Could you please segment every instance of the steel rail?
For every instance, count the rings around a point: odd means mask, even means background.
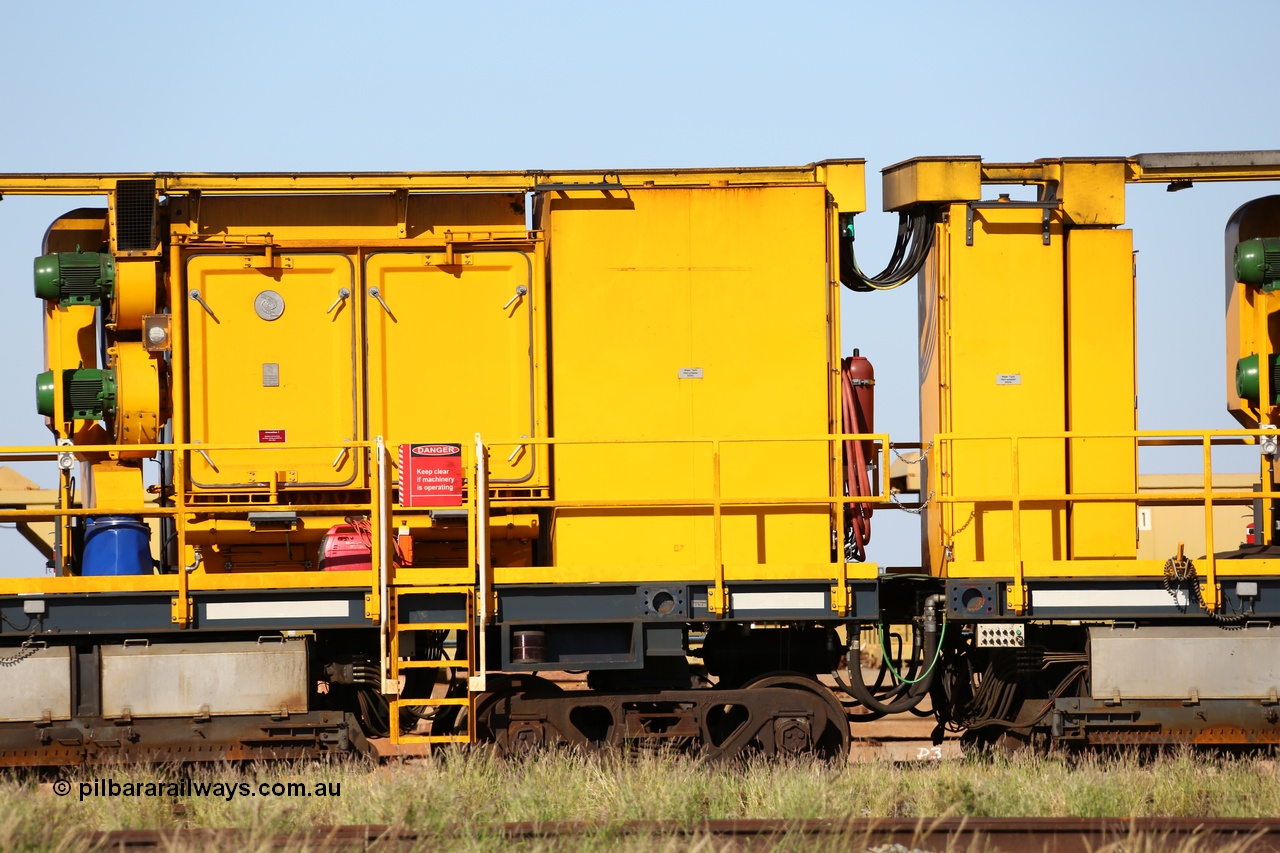
[[[1087,853],[1118,842],[1145,841],[1154,849],[1173,849],[1193,842],[1197,851],[1229,848],[1236,853],[1263,853],[1280,850],[1280,819],[1208,818],[942,818],[864,818],[788,820],[762,819],[726,819],[689,822],[661,821],[592,822],[515,822],[482,826],[460,823],[438,829],[424,830],[376,825],[318,827],[295,833],[264,836],[245,829],[116,830],[85,833],[79,837],[92,850],[129,850],[178,849],[215,843],[224,848],[251,843],[258,849],[388,849],[422,847],[447,839],[493,837],[516,841],[613,837],[708,838],[733,844],[758,840],[835,839],[855,850],[896,843],[921,852],[978,848],[1015,853]]]

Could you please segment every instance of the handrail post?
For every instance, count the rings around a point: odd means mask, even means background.
[[[489,544],[487,451],[481,435],[478,431],[475,435],[475,463],[472,494],[476,561],[475,565],[478,582],[476,617],[473,625],[477,633],[476,641],[470,644],[478,652],[471,668],[476,674],[470,677],[468,688],[472,692],[483,692],[487,689],[486,670],[487,646],[487,628],[489,613]]]
[[[173,498],[176,510],[173,516],[177,552],[176,569],[178,575],[176,596],[172,602],[172,619],[179,628],[189,628],[192,613],[192,602],[189,591],[190,584],[189,573],[199,567],[199,561],[194,560],[190,568],[186,564],[186,511],[185,467],[178,467],[176,464],[170,467],[173,478]],[[183,455],[176,451],[170,451],[174,463]],[[167,544],[162,541],[159,546],[164,549]]]
[[[188,451],[175,449],[179,446],[185,447],[189,439],[185,402],[187,393],[186,382],[186,345],[184,328],[185,299],[180,296],[185,288],[181,250],[175,236],[170,243],[170,274],[168,280],[170,312],[170,394],[175,403],[172,407],[168,439],[173,448],[170,452],[172,484],[172,497],[175,508],[174,523],[177,545],[178,596],[174,604],[180,627],[187,627],[190,616],[189,580],[186,562],[187,534],[187,503]],[[200,562],[193,559],[191,571],[195,571]]]
[[[1214,536],[1214,524],[1212,498],[1213,487],[1212,470],[1212,450],[1211,437],[1207,434],[1202,436],[1203,446],[1203,470],[1205,521],[1206,526],[1205,533],[1206,552],[1204,570],[1206,578],[1200,599],[1208,611],[1216,612],[1218,604],[1218,591],[1217,587]]]
[[[1026,604],[1022,557],[1021,528],[1020,468],[1019,464],[1020,437],[1012,436],[1011,463],[1012,484],[1011,489],[1011,511],[1013,566],[1013,580],[1007,594],[1007,602],[1010,609],[1016,614],[1021,614],[1025,608]]]
[[[837,574],[831,590],[831,606],[838,616],[845,617],[849,609],[848,568],[845,545],[843,540],[846,513],[852,513],[852,503],[841,502],[834,505],[835,511],[836,527],[841,533],[836,547],[837,557]],[[832,494],[841,494],[845,491],[837,480]],[[841,439],[836,443],[843,447],[845,441]]]
[[[53,390],[53,412],[51,420],[56,445],[70,444],[72,440],[68,433],[64,431],[65,419],[64,381],[62,363],[62,336],[61,325],[62,315],[59,305],[46,303],[50,316],[48,335],[49,339],[46,348],[49,367],[52,372]],[[66,557],[71,532],[68,526],[69,517],[61,513],[56,520],[54,570],[56,576],[68,576],[71,572]],[[58,507],[64,511],[69,508],[70,500],[71,470],[59,466],[59,490]]]
[[[713,487],[712,503],[713,519],[713,586],[708,592],[708,610],[711,615],[722,618],[727,614],[728,605],[724,582],[723,548],[721,522],[722,509],[721,504],[721,468],[720,439],[712,439]]]
[[[1275,474],[1274,458],[1261,453],[1261,460],[1261,513],[1254,534],[1254,543],[1265,546],[1270,545],[1274,537],[1275,522],[1273,518],[1273,489]],[[1261,442],[1261,436],[1258,436],[1257,441]]]
[[[388,492],[387,454],[383,437],[379,435],[375,439],[374,451],[376,456],[376,479],[377,497],[372,506],[374,536],[372,537],[373,563],[377,567],[378,591],[377,595],[382,677],[382,692],[386,695],[397,695],[399,691],[398,679],[392,679],[391,661],[388,655],[389,632],[391,628],[389,617],[389,552],[387,514]]]

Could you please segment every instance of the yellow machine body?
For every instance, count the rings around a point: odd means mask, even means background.
[[[951,578],[997,578],[1008,581],[1007,608],[1018,615],[1028,607],[1026,579],[1125,578],[1160,576],[1167,560],[1137,559],[1138,449],[1144,444],[1188,443],[1205,448],[1205,489],[1180,497],[1203,504],[1206,518],[1212,518],[1211,443],[1242,440],[1209,432],[1164,437],[1137,431],[1134,264],[1131,232],[1123,228],[1125,183],[1167,182],[1185,187],[1192,179],[1237,180],[1264,176],[1239,156],[1145,154],[1133,159],[1043,160],[1032,163],[984,163],[976,158],[921,158],[885,169],[885,208],[899,210],[926,203],[942,210],[934,247],[921,276],[920,339],[922,442],[931,447],[928,478],[933,498],[925,510],[923,557],[932,575]],[[1235,361],[1252,353],[1273,351],[1269,294],[1234,282],[1230,256],[1239,240],[1280,232],[1280,207],[1265,198],[1241,208],[1227,230],[1228,407],[1247,428],[1259,425],[1258,412],[1235,393]],[[985,186],[1035,186],[1035,200],[983,199]],[[1212,552],[1198,564],[1210,578],[1202,592],[1209,607],[1219,599]],[[1280,569],[1273,560],[1250,560],[1249,572],[1269,576]],[[1216,499],[1243,504],[1245,496],[1226,490]]]
[[[74,210],[51,226],[43,251],[83,255],[39,260],[35,294],[44,301],[46,370],[36,386],[55,444],[0,450],[0,458],[57,466],[56,506],[0,511],[0,520],[56,522],[51,577],[0,579],[0,609],[51,642],[33,655],[67,709],[76,690],[80,741],[31,735],[51,717],[41,703],[0,724],[0,764],[87,760],[106,732],[134,725],[127,703],[92,709],[96,670],[110,676],[119,661],[174,684],[233,652],[261,684],[278,665],[317,693],[248,710],[210,691],[187,703],[178,689],[138,737],[180,756],[191,743],[158,739],[218,715],[242,717],[208,753],[219,758],[322,755],[354,734],[404,743],[474,742],[485,727],[499,744],[720,745],[708,719],[744,717],[741,749],[847,750],[849,717],[818,678],[851,662],[849,694],[877,717],[944,696],[940,725],[1085,740],[1091,727],[1116,743],[1133,735],[1105,676],[1170,710],[1151,743],[1199,737],[1241,742],[1273,730],[1194,723],[1202,677],[1219,674],[1209,652],[1186,685],[1177,670],[1152,687],[1140,659],[1149,642],[1238,652],[1215,623],[1273,614],[1280,560],[1251,552],[1220,579],[1214,520],[1221,507],[1259,504],[1266,533],[1274,534],[1274,406],[1251,407],[1233,388],[1236,360],[1271,357],[1280,339],[1271,292],[1227,277],[1229,408],[1247,429],[1153,433],[1137,430],[1133,237],[1124,226],[1126,183],[1280,177],[1280,152],[986,162],[974,156],[909,160],[884,170],[884,207],[904,217],[890,271],[868,279],[853,259],[853,216],[865,207],[862,161],[826,161],[801,167],[590,172],[0,176],[0,194],[105,194],[106,211]],[[903,447],[844,424],[868,424],[874,373],[840,343],[842,282],[857,292],[897,286],[918,278],[920,445]],[[922,515],[922,566],[891,576],[861,559],[869,507],[893,502]],[[859,695],[860,626],[912,625],[911,684]],[[1152,555],[1157,536],[1137,540],[1145,509],[1158,502],[1204,511],[1203,555]],[[1140,448],[1190,444],[1203,452],[1202,488],[1139,488]],[[1215,446],[1262,445],[1261,493],[1212,471]],[[1228,228],[1227,258],[1241,239],[1280,236],[1280,199],[1243,206]],[[920,467],[918,502],[888,491],[893,450]],[[584,702],[528,679],[562,669],[590,671]],[[121,554],[89,558],[95,540],[137,546]],[[1239,700],[1228,676],[1205,699]],[[84,606],[97,593],[117,593],[107,611]],[[1276,377],[1262,369],[1260,398],[1272,399]],[[1132,636],[1097,625],[1134,619]],[[1249,702],[1276,704],[1270,681]],[[1023,673],[1022,649],[1045,652]],[[705,673],[715,691],[687,688]]]

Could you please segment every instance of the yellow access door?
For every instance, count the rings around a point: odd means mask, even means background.
[[[256,259],[227,255],[193,255],[186,261],[186,306],[189,343],[189,430],[192,443],[254,445],[250,450],[211,450],[191,454],[190,475],[194,488],[251,488],[267,486],[274,479],[283,487],[352,485],[360,471],[360,454],[342,451],[341,443],[357,439],[354,266],[346,254],[291,254],[275,258],[276,267],[251,268]],[[290,446],[324,443],[330,446],[300,450]]]
[[[491,484],[528,487],[545,486],[545,449],[530,445],[521,448],[518,439],[541,436],[546,407],[540,363],[543,337],[539,329],[542,296],[540,262],[527,252],[507,249],[458,254],[457,262],[442,266],[443,253],[387,252],[370,255],[366,263],[364,288],[368,330],[369,434],[384,436],[393,453],[400,443],[469,443],[478,431],[487,442],[512,442],[495,446],[490,460]]]

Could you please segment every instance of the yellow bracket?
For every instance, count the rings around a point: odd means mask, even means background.
[[[1021,582],[1021,571],[1019,571],[1019,575],[1014,582],[1008,585],[1006,595],[1006,606],[1017,615],[1021,615],[1025,609],[1028,591],[1026,585]]]
[[[266,234],[268,242],[264,245],[264,255],[250,255],[242,257],[243,269],[293,269],[293,258],[277,256],[275,252],[275,247],[271,240],[271,234]]]
[[[726,588],[722,585],[718,584],[708,588],[708,602],[707,600],[708,611],[711,615],[722,617],[726,614],[727,606],[727,598],[728,594]]]
[[[171,599],[171,621],[185,628],[192,621],[194,608],[192,598],[178,596]]]
[[[393,192],[396,203],[397,215],[397,233],[400,238],[406,238],[408,235],[407,227],[408,217],[409,197],[408,190],[402,189],[398,189]]]
[[[840,616],[845,616],[852,607],[852,591],[847,584],[836,584],[831,587],[831,608]]]
[[[372,594],[367,594],[364,596],[365,604],[365,617],[371,621],[376,622],[380,622],[380,601],[379,596]]]

